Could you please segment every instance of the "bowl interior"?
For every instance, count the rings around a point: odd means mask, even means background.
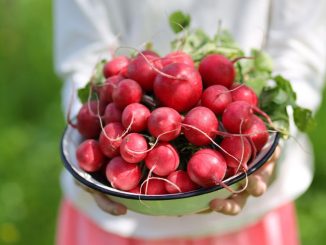
[[[69,126],[64,131],[61,143],[61,155],[65,168],[80,182],[88,187],[106,194],[118,197],[131,199],[154,200],[163,200],[183,198],[201,195],[206,193],[210,193],[223,188],[219,185],[208,188],[201,188],[201,189],[185,193],[170,194],[164,195],[140,195],[118,190],[110,187],[108,181],[105,179],[104,175],[99,172],[90,174],[81,169],[78,165],[75,152],[82,140],[81,136],[76,129]],[[269,137],[268,141],[264,147],[248,167],[247,176],[258,170],[269,158],[273,153],[279,141],[279,133],[271,133]],[[245,179],[246,174],[242,172],[223,181],[227,185],[231,185]]]

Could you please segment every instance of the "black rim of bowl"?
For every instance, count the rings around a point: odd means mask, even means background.
[[[122,198],[142,200],[152,200],[150,201],[165,200],[178,199],[192,197],[209,193],[222,189],[224,188],[219,185],[213,187],[207,188],[203,188],[189,192],[172,194],[160,195],[152,195],[136,194],[125,192],[117,191],[106,189],[89,181],[85,179],[76,172],[66,158],[64,154],[63,143],[64,137],[68,129],[68,126],[64,131],[61,141],[60,150],[61,158],[63,162],[66,169],[80,182],[86,186],[90,188],[106,194]],[[274,140],[270,148],[260,161],[259,161],[253,166],[249,168],[247,172],[247,176],[249,176],[260,168],[270,158],[278,144],[280,134],[276,132]],[[236,183],[236,182],[240,181],[246,177],[246,173],[242,173],[235,177],[234,177],[222,182],[229,186]]]

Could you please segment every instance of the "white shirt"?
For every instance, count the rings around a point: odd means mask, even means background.
[[[146,41],[152,40],[156,49],[163,55],[169,51],[169,44],[175,35],[170,31],[167,20],[170,12],[180,10],[191,14],[193,27],[199,27],[211,34],[216,32],[218,20],[222,20],[223,27],[229,29],[242,49],[248,51],[252,48],[262,48],[265,37],[266,44],[265,48],[275,61],[275,73],[280,73],[292,81],[300,105],[316,110],[320,102],[326,59],[326,16],[326,5],[324,0],[273,0],[200,0],[164,0],[119,0],[55,0],[55,63],[57,72],[66,82],[63,92],[63,103],[66,111],[73,87],[71,83],[75,83],[75,88],[83,87],[89,79],[95,63],[101,58],[110,56],[109,51],[120,45],[125,46],[138,47]],[[214,234],[220,234],[236,230],[257,219],[270,210],[296,198],[307,189],[312,179],[312,155],[306,152],[312,152],[305,136],[297,134],[297,138],[305,148],[305,152],[296,142],[290,139],[285,146],[277,168],[277,178],[263,196],[259,198],[250,197],[244,209],[239,216],[231,217],[216,213],[178,217],[159,217],[147,216],[128,211],[127,215],[116,217],[105,213],[98,208],[91,196],[75,185],[71,176],[65,171],[62,177],[62,184],[65,197],[69,199],[84,213],[105,230],[125,236],[132,236],[146,238],[160,238]],[[80,104],[76,103],[74,107],[74,114],[78,111]]]

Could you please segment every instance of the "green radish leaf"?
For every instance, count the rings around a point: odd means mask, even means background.
[[[267,85],[267,81],[271,79],[272,63],[271,58],[267,54],[260,50],[252,49],[250,55],[251,59],[242,59],[236,63],[241,64],[242,70],[243,82],[248,86],[252,88],[259,97],[263,89]]]
[[[274,124],[276,125],[279,130],[285,133],[289,133],[289,115],[288,115],[286,107],[274,107],[273,110],[269,115]]]
[[[282,77],[282,76],[279,75],[273,78],[274,82],[275,80],[275,85],[272,87],[265,87],[265,88],[260,97],[261,97],[261,103],[262,105],[266,104],[267,106],[272,103],[282,106],[288,106],[288,105],[292,106],[292,107],[296,105],[296,95],[289,81]]]
[[[105,80],[105,78],[103,74],[103,68],[107,61],[106,60],[102,60],[96,64],[94,70],[94,72],[91,78],[84,88],[79,89],[77,93],[78,95],[79,100],[83,103],[87,102],[89,97],[90,90],[91,84],[95,85],[100,85],[104,84]],[[93,91],[91,97],[91,99],[96,99],[96,96],[94,96],[94,92],[96,91]]]
[[[92,84],[99,85],[104,84],[105,80],[104,73],[103,75],[103,71],[104,65],[108,62],[105,60],[101,60],[101,61],[97,63],[95,67],[94,72],[89,82],[90,83],[94,83]]]
[[[153,42],[146,42],[145,46],[145,50],[153,50],[153,45],[154,47]]]
[[[247,85],[249,87],[253,89],[257,96],[259,96],[261,93],[263,89],[266,85],[266,81],[267,81],[266,79],[257,77],[256,79],[255,77],[251,79],[245,81],[245,85]]]
[[[239,49],[239,47],[234,40],[230,32],[224,29],[221,29],[223,30],[217,32],[213,39],[214,43],[219,47],[224,47],[235,48]]]
[[[200,47],[196,49],[197,50],[191,53],[193,54],[191,54],[194,60],[195,61],[199,61],[203,59],[203,58],[209,54],[214,53],[218,52],[217,51],[216,45],[215,45],[212,43],[207,43]]]
[[[231,60],[239,57],[244,55],[243,51],[237,48],[233,47],[217,47],[216,52],[217,53],[221,54],[227,57],[227,58]]]
[[[198,64],[203,58],[209,54],[216,53],[221,54],[225,56],[230,59],[236,58],[240,56],[244,56],[244,52],[237,46],[228,31],[223,30],[217,35],[212,39],[201,29],[197,29],[192,31],[185,33],[184,37],[173,40],[171,44],[173,50],[177,50],[181,49],[185,52],[191,55],[194,61]]]
[[[188,44],[192,46],[190,47],[198,48],[206,44],[211,42],[211,40],[209,36],[201,29],[197,29],[193,31],[195,32],[190,33],[188,37],[186,39],[186,43],[190,43]]]
[[[89,96],[90,84],[89,82],[85,87],[78,90],[78,97],[82,104],[85,104],[83,103],[87,102]]]
[[[294,121],[298,129],[303,132],[307,132],[313,129],[316,125],[316,123],[312,115],[312,111],[306,108],[298,107],[300,106],[295,106],[293,111]]]
[[[175,33],[178,33],[182,31],[190,25],[191,18],[190,15],[188,15],[180,11],[175,11],[177,12],[173,12],[169,17],[169,22],[170,26]]]
[[[236,74],[236,78],[235,78],[238,83],[242,84],[244,83],[244,79],[243,75],[242,66],[240,62],[238,62],[235,64]]]
[[[200,62],[203,58],[209,54],[211,54],[215,53],[223,55],[229,59],[233,59],[243,55],[242,51],[238,49],[234,48],[222,47],[217,47],[215,43],[206,43],[206,44],[191,53],[192,57],[193,58],[195,62]]]
[[[289,80],[286,79],[280,75],[278,75],[273,78],[273,79],[276,83],[277,88],[281,91],[286,94],[287,98],[286,104],[293,106],[295,105],[296,97],[296,93],[295,93]]]
[[[254,49],[252,49],[251,52],[251,56],[254,57],[254,65],[256,70],[263,71],[271,73],[273,69],[273,64],[272,60],[268,54],[260,50]]]
[[[278,90],[277,94],[276,92],[274,98],[273,97],[273,102],[279,105],[281,105],[286,104],[288,100],[288,96],[286,92],[282,90]]]
[[[208,35],[201,30],[200,28],[189,33],[186,33],[184,37],[182,39],[178,40],[177,41],[178,46],[174,45],[174,50],[175,50],[181,47],[184,52],[191,54],[195,52],[199,49],[204,45],[209,44],[211,41]]]
[[[289,128],[290,124],[289,121],[289,117],[286,106],[282,106],[274,104],[270,104],[270,106],[268,107],[260,108],[268,114],[273,122],[274,125],[279,132],[281,132],[283,138],[287,138],[289,134]]]
[[[278,131],[281,131],[284,138],[288,137],[289,131],[289,118],[287,110],[287,96],[284,100],[283,98],[284,103],[279,103],[280,101],[280,95],[284,93],[283,92],[279,87],[275,86],[276,87],[267,87],[263,88],[259,98],[260,106],[261,109],[268,114],[276,127],[277,127]]]

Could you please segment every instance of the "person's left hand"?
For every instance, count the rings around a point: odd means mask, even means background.
[[[245,204],[247,199],[250,195],[256,197],[263,195],[266,191],[271,179],[275,165],[280,155],[281,151],[279,145],[272,156],[262,168],[256,173],[248,177],[248,185],[246,189],[239,194],[233,194],[230,198],[226,199],[215,199],[211,201],[210,206],[211,210],[228,215],[236,215],[240,213],[243,208]]]

